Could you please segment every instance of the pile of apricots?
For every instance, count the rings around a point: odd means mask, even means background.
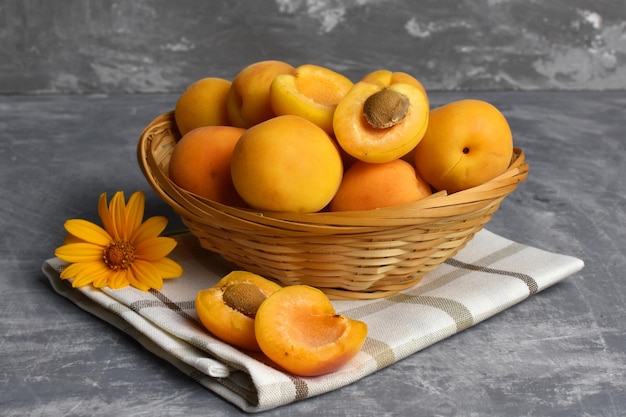
[[[304,213],[369,210],[416,201],[438,191],[454,193],[479,185],[500,175],[509,167],[513,154],[513,138],[508,122],[500,110],[488,102],[472,99],[457,100],[431,110],[427,93],[420,81],[410,74],[383,69],[370,72],[355,82],[338,72],[320,65],[306,64],[295,67],[283,61],[269,60],[251,63],[229,80],[217,77],[208,77],[195,81],[179,97],[174,108],[174,119],[181,135],[170,158],[169,175],[174,183],[194,194],[226,205],[265,211]]]
[[[321,290],[305,285],[282,286],[259,275],[250,272],[237,270],[229,273],[212,287],[199,291],[196,296],[195,303],[197,314],[204,327],[221,340],[245,351],[261,352],[281,369],[298,376],[317,376],[336,371],[358,354],[367,336],[367,326],[364,322],[336,314],[332,303]]]

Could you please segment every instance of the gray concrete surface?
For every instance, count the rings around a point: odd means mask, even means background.
[[[529,178],[504,203],[487,228],[519,242],[583,258],[587,267],[563,282],[486,321],[341,390],[264,413],[268,416],[568,416],[619,417],[626,408],[626,255],[623,248],[626,241],[626,141],[623,136],[626,102],[625,91],[601,92],[454,92],[430,94],[434,106],[462,97],[487,99],[502,109],[512,125],[517,146],[524,148],[531,166]],[[150,190],[135,161],[135,146],[142,128],[155,116],[172,108],[176,94],[79,96],[0,96],[0,336],[0,407],[2,416],[236,416],[240,411],[144,349],[132,339],[79,309],[54,292],[39,268],[64,238],[63,222],[70,217],[97,220],[95,204],[100,193],[147,191],[147,215],[163,214],[170,218],[169,230],[181,227],[171,210]]]
[[[521,89],[626,89],[626,7],[623,0],[557,0],[543,1],[509,0],[257,0],[238,1],[162,0],[111,1],[67,0],[62,2],[27,0],[0,0],[0,94],[154,92],[178,92],[195,79],[211,75],[229,78],[240,69],[255,60],[277,58],[294,64],[315,63],[331,67],[353,77],[382,66],[415,74],[430,90]]]

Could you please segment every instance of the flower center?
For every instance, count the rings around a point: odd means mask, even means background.
[[[130,267],[135,258],[135,249],[129,242],[122,240],[116,240],[109,244],[104,250],[103,259],[106,265],[113,270],[124,270]]]

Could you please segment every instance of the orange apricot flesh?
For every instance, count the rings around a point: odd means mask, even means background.
[[[343,75],[328,68],[310,64],[305,64],[296,68],[293,74],[283,74],[276,76],[270,87],[270,99],[272,107],[277,116],[290,114],[297,115],[311,121],[322,128],[329,134],[333,134],[333,114],[338,103],[353,85],[352,81]]]
[[[282,288],[271,295],[262,303],[258,310],[255,323],[255,330],[258,343],[263,353],[274,362],[288,372],[300,376],[317,376],[337,371],[358,354],[367,336],[367,326],[364,322],[352,319],[336,313],[332,304],[326,295],[319,289],[305,285],[294,285]]]
[[[402,83],[396,83],[386,87],[376,83],[360,81],[356,83],[338,104],[333,117],[333,126],[336,139],[342,148],[348,153],[357,159],[372,163],[378,163],[387,162],[401,157],[411,151],[422,138],[428,125],[429,107],[428,99],[420,89],[413,85]],[[378,105],[368,107],[370,97],[378,97],[385,93],[385,98],[382,105]],[[403,109],[404,113],[394,113],[399,109]],[[376,125],[369,119],[374,119]]]
[[[196,311],[201,322],[206,329],[218,338],[232,345],[246,350],[255,351],[260,351],[255,334],[255,319],[259,305],[269,296],[281,288],[280,285],[261,276],[247,271],[233,271],[222,278],[215,286],[198,292],[195,301]]]

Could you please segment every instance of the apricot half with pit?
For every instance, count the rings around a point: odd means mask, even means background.
[[[255,331],[258,343],[263,353],[280,367],[292,374],[300,376],[318,376],[338,370],[358,354],[367,336],[367,323],[336,314],[334,307],[326,295],[319,289],[305,285],[292,285],[280,289],[264,300],[257,312],[255,323]]]
[[[347,153],[360,160],[372,163],[382,163],[397,159],[411,151],[421,140],[428,125],[429,111],[428,99],[421,89],[412,84],[402,83],[393,83],[388,86],[383,85],[379,82],[358,81],[337,105],[333,118],[333,125],[335,136],[339,144]]]
[[[282,287],[280,285],[261,276],[247,271],[233,271],[222,278],[217,284],[212,287],[198,292],[195,301],[196,311],[201,322],[206,329],[221,340],[237,347],[252,351],[260,351],[255,334],[255,318],[259,307],[266,298]]]

